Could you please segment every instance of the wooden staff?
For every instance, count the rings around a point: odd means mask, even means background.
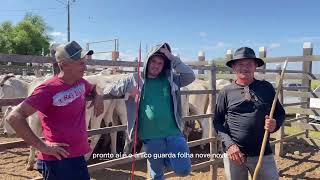
[[[266,142],[267,144],[269,134],[268,130],[265,130],[264,136],[260,152],[259,157],[256,168],[255,169],[253,177],[253,180],[256,180],[261,167],[265,150]],[[284,75],[288,60],[286,60],[283,66],[283,68],[280,77],[277,87],[277,89],[276,93],[274,97],[272,107],[269,116],[270,119],[274,119],[273,118],[274,113],[278,98],[278,95],[280,91],[280,85],[282,85],[282,80],[283,82]]]

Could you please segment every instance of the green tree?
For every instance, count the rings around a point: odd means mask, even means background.
[[[0,26],[0,51],[1,53],[10,54],[12,53],[12,41],[14,36],[13,34],[14,28],[11,22],[9,21],[4,21]]]
[[[45,55],[49,54],[49,43],[51,39],[47,33],[51,28],[47,26],[47,25],[42,17],[31,13],[27,13],[22,21],[15,26],[13,26],[11,22],[7,21],[1,24],[0,29],[0,53],[12,54],[33,55]]]

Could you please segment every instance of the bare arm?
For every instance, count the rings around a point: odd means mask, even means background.
[[[49,142],[45,143],[35,135],[31,129],[25,119],[37,111],[36,109],[35,109],[30,105],[24,102],[23,102],[17,106],[6,118],[6,120],[12,127],[16,132],[18,136],[22,138],[26,143],[34,147],[40,151],[46,154],[52,155],[58,158],[59,159],[61,159],[61,156],[66,157],[67,157],[68,153],[61,147],[59,146],[68,146],[67,144],[61,143],[57,143]]]
[[[139,90],[137,88],[137,83],[135,79],[135,76],[139,76],[135,73],[127,76],[121,79],[116,82],[110,87],[105,88],[104,90],[104,94],[109,94],[113,96],[125,96],[125,99],[127,95],[134,97],[138,94],[139,94]]]
[[[36,109],[24,102],[23,102],[17,106],[9,115],[6,120],[12,127],[16,132],[18,136],[25,140],[26,143],[40,150],[40,149],[44,149],[45,145],[45,143],[36,136],[31,129],[28,124],[26,120],[27,118],[28,117],[37,111]]]
[[[91,93],[94,97],[93,101],[92,102],[89,107],[93,106],[94,108],[94,114],[97,116],[101,115],[103,112],[104,111],[103,94],[102,90],[99,86],[95,85],[94,85],[92,90]]]

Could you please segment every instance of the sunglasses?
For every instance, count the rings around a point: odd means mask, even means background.
[[[246,100],[246,101],[250,101],[251,100],[251,96],[249,87],[247,86],[245,86],[243,90],[244,91],[240,93],[243,94]]]

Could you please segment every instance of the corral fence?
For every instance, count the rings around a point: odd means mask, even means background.
[[[302,70],[286,70],[284,80],[301,80],[302,86],[298,87],[276,87],[281,89],[279,96],[279,100],[284,106],[287,114],[300,114],[300,117],[286,120],[284,124],[276,134],[276,139],[270,143],[275,145],[275,155],[283,155],[283,143],[288,140],[302,135],[307,140],[315,145],[319,146],[318,139],[309,138],[309,131],[319,131],[320,126],[311,122],[308,115],[319,115],[319,109],[309,107],[310,98],[319,98],[320,94],[311,92],[311,80],[317,80],[320,76],[312,74],[312,61],[320,61],[320,56],[316,56],[312,54],[313,48],[311,43],[304,43],[302,56],[271,57],[269,58],[266,57],[266,48],[259,48],[259,57],[263,59],[267,63],[281,63],[288,59],[288,62],[302,62]],[[205,57],[204,53],[199,53],[198,61],[186,62],[191,68],[198,70],[198,78],[208,80],[210,85],[210,90],[201,90],[181,91],[180,95],[189,94],[212,94],[211,100],[214,105],[216,101],[216,79],[223,79],[234,80],[235,76],[230,68],[224,67],[218,65],[225,64],[225,61],[205,61]],[[210,143],[210,154],[218,153],[218,141],[212,128],[213,115],[215,106],[211,106],[211,113],[206,114],[183,117],[183,121],[191,121],[201,119],[208,118],[210,127],[209,134],[209,138],[188,142],[189,147]],[[0,62],[46,63],[55,63],[54,59],[49,57],[20,55],[10,55],[0,54]],[[93,172],[118,165],[127,163],[132,161],[133,157],[128,157],[121,158],[93,164],[88,166],[89,172]],[[217,179],[217,172],[218,164],[222,160],[211,157],[208,161],[192,165],[192,171],[210,166],[210,179]],[[91,59],[87,64],[91,65],[129,67],[136,68],[138,64],[137,62],[103,60],[95,60]],[[265,66],[257,70],[256,79],[265,79],[271,81],[277,81],[280,77],[281,69],[267,69]],[[117,126],[88,130],[89,136],[100,134],[106,134],[112,132],[126,130],[126,124]],[[0,143],[0,152],[12,148],[27,147],[23,140],[5,143]],[[294,125],[300,128],[301,132],[287,136],[284,135],[284,131],[285,125]],[[0,106],[16,105],[23,101],[24,98],[16,99],[0,99]],[[291,103],[283,104],[283,98],[288,96],[295,97],[300,97],[302,101]],[[232,51],[228,50],[226,56],[226,60],[232,58]],[[143,159],[143,153],[138,153],[135,160]],[[174,176],[174,172],[169,172],[164,177],[170,177]],[[104,99],[111,99],[116,98],[105,94]],[[87,97],[88,101],[93,97]],[[41,179],[40,177],[35,179]]]
[[[281,64],[287,59],[289,63],[294,63],[298,65],[297,63],[302,63],[301,70],[286,70],[285,72],[284,81],[298,81],[302,86],[290,87],[285,86],[275,87],[276,88],[281,88],[278,98],[283,105],[287,115],[294,114],[297,118],[287,119],[283,125],[275,134],[275,140],[271,141],[271,145],[275,145],[275,153],[278,157],[283,155],[283,144],[284,142],[294,138],[301,137],[310,144],[313,145],[319,149],[320,145],[320,137],[309,137],[311,131],[320,131],[320,123],[314,119],[309,118],[309,115],[320,116],[320,108],[310,107],[310,98],[320,98],[320,93],[313,92],[311,88],[311,80],[320,80],[320,74],[316,75],[312,73],[312,66],[313,62],[320,61],[320,55],[313,55],[313,44],[310,42],[303,43],[302,56],[267,57],[267,50],[264,46],[259,48],[259,58],[261,58],[265,61],[266,65],[258,69],[255,75],[255,79],[266,80],[272,82],[278,82],[281,71],[281,66],[276,66],[276,69],[266,69],[267,64]],[[233,71],[224,65],[228,59],[232,59],[232,50],[227,50],[226,56],[226,60],[215,62],[217,71],[216,78],[219,79],[224,79],[235,80],[235,75],[231,73]],[[291,135],[285,136],[284,130],[285,126],[289,126],[298,128],[301,131]],[[204,64],[208,64],[205,60],[204,53],[199,53],[199,60]],[[296,102],[285,103],[283,98],[295,98]],[[206,79],[206,76],[202,77]]]
[[[201,119],[206,118],[210,118],[209,122],[210,124],[209,138],[192,141],[188,143],[189,147],[192,147],[200,145],[210,143],[210,153],[212,154],[217,153],[217,138],[212,136],[213,132],[212,125],[214,106],[212,106],[210,114],[206,114],[183,117],[183,121],[189,121]],[[209,72],[210,77],[211,81],[210,82],[211,90],[204,90],[182,91],[180,93],[181,95],[188,94],[212,94],[211,100],[215,105],[215,82],[216,78],[215,67],[213,63],[209,65],[191,65],[193,69],[200,70],[204,70]],[[10,55],[0,54],[0,61],[5,63],[9,62],[30,63],[55,63],[54,59],[49,57],[36,56],[20,55]],[[129,157],[125,157],[113,160],[102,162],[96,164],[92,164],[88,166],[89,172],[93,172],[117,165],[127,163],[131,161],[133,157],[127,156]],[[109,66],[126,67],[137,67],[138,63],[136,62],[119,61],[101,60],[91,60],[86,64],[91,65]],[[192,165],[192,170],[197,170],[206,167],[210,166],[210,173],[212,177],[211,179],[217,179],[217,163],[221,160],[212,158],[208,161],[197,164]],[[89,136],[100,134],[106,134],[111,132],[120,131],[126,131],[126,125],[120,125],[118,126],[108,127],[96,129],[88,130]],[[10,142],[0,144],[0,152],[10,148],[27,147],[23,140],[18,141]],[[6,106],[17,105],[25,99],[23,98],[18,98],[14,99],[0,99],[0,106]],[[138,153],[136,160],[143,159],[143,153]],[[117,98],[106,95],[105,94],[104,99],[110,99]],[[174,173],[170,172],[164,176],[169,177],[174,176]],[[87,100],[91,100],[93,98],[88,96]],[[40,177],[35,179],[42,179]]]

